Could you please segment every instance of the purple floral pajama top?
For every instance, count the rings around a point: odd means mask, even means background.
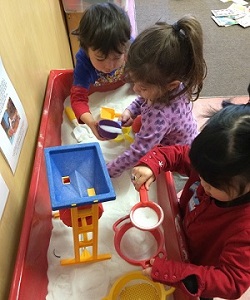
[[[173,101],[170,106],[160,103],[156,103],[152,105],[148,105],[146,101],[143,98],[139,97],[127,107],[131,112],[134,117],[141,115],[141,122],[142,124],[139,132],[135,136],[135,140],[125,152],[117,157],[116,159],[108,163],[107,166],[110,177],[119,177],[123,171],[132,167],[137,163],[139,159],[143,156],[156,145],[160,144],[165,145],[175,145],[179,144],[184,145],[190,145],[198,133],[197,123],[192,112],[192,103],[189,102],[185,93],[180,96],[177,96]],[[179,88],[183,88],[181,84]]]

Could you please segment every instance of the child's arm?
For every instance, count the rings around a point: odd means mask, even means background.
[[[89,126],[93,133],[100,141],[104,139],[98,134],[97,127],[97,123],[93,117],[90,111],[89,104],[89,91],[90,87],[95,81],[97,77],[95,70],[90,61],[88,56],[86,54],[83,49],[79,49],[78,53],[76,55],[76,65],[74,71],[74,79],[72,87],[70,92],[70,96],[71,106],[79,123],[84,123]]]
[[[171,286],[174,286],[179,288],[187,294],[195,297],[200,296],[208,298],[217,297],[228,299],[238,299],[249,288],[250,276],[250,267],[249,263],[250,257],[250,251],[249,242],[247,239],[247,235],[249,238],[250,230],[248,227],[244,232],[238,233],[232,236],[225,244],[225,246],[220,256],[220,261],[216,266],[212,265],[195,265],[195,264],[169,260],[165,258],[156,257],[154,261],[151,261],[151,265],[144,272],[148,275],[155,281]]]
[[[154,132],[150,133],[147,137],[140,131],[136,136],[134,143],[130,145],[129,149],[112,161],[107,164],[108,171],[111,177],[116,177],[120,175],[124,170],[129,168],[135,166],[139,160],[142,164],[147,165],[153,170],[155,177],[158,175],[161,170],[166,170],[175,171],[185,175],[189,176],[190,172],[190,165],[188,156],[189,146],[174,146],[177,148],[169,148],[163,147],[164,149],[166,148],[166,153],[157,150],[158,156],[153,159],[154,155],[150,158],[151,165],[149,165],[147,160],[140,160],[143,155],[148,156],[146,153],[152,154],[152,148],[159,143],[158,138]],[[185,154],[186,159],[188,160],[185,167],[182,166],[182,156]],[[138,180],[135,186],[137,190],[142,183],[142,180]],[[160,164],[161,160],[163,160],[166,159],[166,164],[164,165]],[[185,153],[181,152],[185,149]]]
[[[100,140],[104,140],[99,134],[97,128],[97,122],[93,117],[89,109],[88,100],[89,102],[88,95],[88,89],[78,86],[72,86],[71,91],[71,97],[70,95],[71,105],[73,110],[79,123],[84,123],[89,126],[93,133],[99,141]]]
[[[127,126],[127,127],[132,125],[133,121],[136,117],[137,116],[141,114],[141,106],[145,101],[143,98],[139,97],[133,101],[124,111],[120,119],[122,122],[123,126]]]
[[[127,107],[133,115],[137,115],[140,107],[141,115],[141,124],[140,130],[135,136],[134,143],[130,145],[130,148],[120,155],[114,160],[107,165],[109,173],[111,177],[116,177],[120,175],[124,170],[133,167],[138,162],[140,158],[148,152],[156,145],[160,144],[161,142],[175,144],[180,144],[181,137],[180,139],[176,130],[176,136],[170,131],[173,129],[172,118],[167,117],[169,112],[169,108],[163,109],[147,104],[143,99],[139,97],[129,106]],[[187,143],[184,137],[183,139],[183,143]],[[189,175],[185,172],[179,172],[179,173]],[[170,133],[172,133],[171,137],[169,138]],[[177,170],[174,171],[178,172]]]
[[[90,86],[93,84],[97,76],[93,67],[89,59],[84,50],[80,48],[76,55],[76,64],[73,75],[73,84],[71,88],[70,95],[70,99],[72,108],[79,122],[81,122],[80,118],[84,112],[90,112],[89,105],[89,98],[88,98]],[[95,78],[94,75],[92,75],[95,74]]]
[[[84,88],[80,86],[75,86],[73,85],[70,92],[70,96],[71,106],[79,123],[85,123],[81,118],[81,116],[85,113],[90,113],[89,105],[88,104],[89,100],[88,95],[88,89]]]
[[[173,171],[189,176],[191,170],[189,157],[188,155],[190,147],[186,145],[182,146],[183,145],[165,146],[157,145],[145,155],[140,159],[136,166],[132,170],[132,174],[138,179],[132,182],[137,190],[139,190],[141,185],[144,183],[147,190],[150,185],[155,179],[159,174],[160,172]]]
[[[181,281],[184,285],[187,290],[190,294],[196,294],[198,290],[198,284],[196,276],[192,274],[193,275],[189,275]],[[152,266],[154,263],[155,259],[154,258],[150,260],[150,265],[149,265],[142,271],[145,276],[151,277],[152,273]]]

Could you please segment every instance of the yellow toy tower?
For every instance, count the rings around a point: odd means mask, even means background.
[[[86,143],[73,145],[45,148],[45,155],[47,171],[52,208],[52,210],[69,209],[70,211],[72,231],[73,231],[74,257],[60,260],[62,265],[69,265],[74,264],[96,262],[112,258],[110,254],[98,254],[98,231],[99,209],[99,203],[110,200],[114,200],[116,197],[112,185],[100,147],[98,143]]]
[[[75,257],[71,259],[65,259],[61,260],[61,265],[78,264],[80,263],[95,262],[112,258],[111,257],[111,254],[98,254],[98,204],[92,204],[89,208],[85,208],[84,206],[80,208],[74,207],[71,208],[71,215],[73,235],[74,251]],[[94,196],[95,192],[94,187],[87,190],[89,196]],[[86,220],[89,216],[92,220],[91,224],[88,225]],[[92,250],[92,253],[86,249],[91,246]]]

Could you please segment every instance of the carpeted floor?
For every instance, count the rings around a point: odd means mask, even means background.
[[[229,100],[230,102],[238,104],[247,103],[249,99],[249,96],[238,96],[236,97],[213,97],[215,98],[202,97],[195,101],[193,105],[193,111],[195,116],[198,123],[199,129],[201,129],[203,125],[206,121],[206,118],[203,117],[207,115],[211,109],[219,110],[221,108],[221,104],[223,100]]]
[[[160,20],[165,21],[171,24],[186,14],[193,14],[199,20],[202,25],[204,33],[204,53],[208,68],[208,72],[207,77],[204,82],[204,87],[201,96],[205,97],[224,96],[246,95],[248,86],[250,79],[250,27],[246,28],[236,25],[229,27],[218,27],[211,18],[211,9],[220,9],[229,7],[232,2],[224,3],[218,0],[201,0],[203,1],[189,0],[135,0],[137,27],[139,33],[146,27]]]

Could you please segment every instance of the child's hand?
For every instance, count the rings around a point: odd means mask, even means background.
[[[132,173],[131,177],[132,183],[133,183],[136,190],[139,191],[141,185],[145,183],[145,187],[148,191],[150,184],[155,180],[155,177],[152,171],[149,167],[142,165],[141,166],[137,166],[132,169]]]
[[[82,114],[80,120],[84,123],[89,127],[94,135],[98,140],[102,141],[106,140],[106,139],[100,136],[97,127],[98,129],[98,123],[93,117],[91,113],[87,112],[87,113]]]
[[[151,259],[150,262],[151,263],[147,266],[146,267],[146,268],[142,271],[143,275],[150,277],[151,277],[152,267],[153,264],[155,259]]]
[[[99,135],[98,128],[98,122],[95,122],[93,127],[92,125],[90,128],[95,136],[98,140],[103,141],[107,140],[108,139],[104,138],[103,137]]]
[[[131,126],[133,122],[132,115],[131,117],[131,112],[127,109],[125,109],[120,118],[121,122],[122,122],[122,126],[127,127]]]

